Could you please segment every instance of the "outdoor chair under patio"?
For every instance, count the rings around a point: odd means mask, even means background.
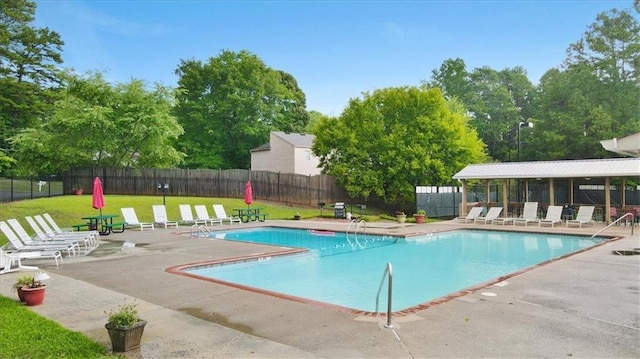
[[[526,227],[530,223],[538,223],[537,213],[538,207],[538,202],[525,202],[524,205],[523,214],[521,218],[514,218],[513,223],[514,227],[517,224],[524,224]]]
[[[480,216],[483,211],[484,211],[485,207],[473,207],[468,213],[466,216],[462,216],[457,218],[459,220],[464,220],[465,223],[470,222],[468,221],[474,222],[476,218]]]
[[[203,220],[198,218],[194,218],[193,213],[191,209],[191,205],[187,204],[180,204],[179,206],[179,210],[181,215],[181,219],[180,223],[183,224],[199,225],[203,225],[207,226],[208,220]]]
[[[538,223],[539,227],[543,225],[543,224],[547,225],[548,223],[552,227],[557,223],[561,223],[562,221],[563,206],[549,206],[547,210],[546,216],[544,219],[540,219]]]
[[[214,213],[215,213],[217,219],[219,219],[222,221],[227,221],[231,224],[235,223],[233,222],[241,223],[241,219],[239,217],[231,216],[232,217],[227,216],[226,212],[222,204],[213,204]]]
[[[473,223],[477,223],[490,224],[497,218],[498,218],[501,213],[503,209],[503,207],[494,207],[490,208],[485,217],[476,217]]]
[[[566,227],[578,225],[581,229],[582,225],[592,224],[594,223],[592,219],[593,213],[596,206],[580,206],[577,213],[575,220],[568,220],[566,223]]]

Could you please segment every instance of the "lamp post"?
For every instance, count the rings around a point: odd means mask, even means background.
[[[528,122],[519,122],[518,126],[517,137],[517,161],[520,162],[520,146],[521,148],[520,132],[522,127],[526,127],[533,128],[533,124],[534,123],[526,121]],[[517,180],[517,200],[519,204],[520,202],[520,180]]]
[[[526,127],[533,128],[533,123],[531,122],[519,122],[518,126],[517,139],[518,143],[517,150],[517,161],[520,162],[520,148],[521,144],[520,135],[520,131],[522,127]]]
[[[165,182],[159,183],[157,188],[161,190],[162,190],[163,196],[163,205],[166,205],[166,192],[169,187],[168,182],[167,184],[165,179]]]

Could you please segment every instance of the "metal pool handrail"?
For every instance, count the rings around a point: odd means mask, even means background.
[[[635,224],[633,223],[634,217],[635,216],[631,213],[627,213],[622,216],[614,221],[610,224],[593,235],[590,237],[593,238],[602,232],[616,223],[620,221],[627,216],[630,216],[632,221],[631,226],[631,235],[635,234],[634,233],[634,228]]]
[[[208,228],[203,225],[196,225],[194,224],[191,228],[190,233],[190,237],[194,238],[207,237],[211,237],[211,233],[208,229]]]
[[[387,328],[393,328],[393,325],[391,323],[392,301],[392,266],[390,262],[388,262],[379,287],[376,298],[376,314],[378,311],[380,294],[385,278],[388,278],[388,295],[387,322],[385,326]]]

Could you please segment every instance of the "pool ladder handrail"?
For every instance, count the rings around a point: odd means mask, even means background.
[[[208,237],[212,238],[211,233],[207,227],[203,225],[195,225],[195,224],[191,226],[190,233],[190,237],[193,238]]]
[[[359,220],[355,218],[351,220],[346,232],[347,234],[348,235],[351,228],[354,223],[356,224],[356,226],[354,230],[354,235],[357,235],[358,230],[360,226],[360,225],[364,223],[364,229],[366,232],[366,222],[363,218]]]
[[[383,284],[385,279],[388,278],[388,296],[387,317],[387,321],[384,328],[394,328],[391,322],[392,304],[392,277],[393,279],[392,270],[392,266],[390,262],[388,262],[385,269],[377,294],[376,299],[376,303],[375,312],[378,313],[379,303],[379,299]]]
[[[632,221],[631,226],[631,233],[632,237],[634,233],[634,228],[635,224],[633,223],[634,217],[635,216],[631,213],[626,213],[620,217],[590,237],[592,239],[599,234],[610,227],[623,219],[628,216],[630,216]]]

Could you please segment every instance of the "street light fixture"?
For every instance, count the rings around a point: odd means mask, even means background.
[[[518,142],[517,151],[517,159],[519,163],[520,161],[520,148],[521,144],[520,135],[520,131],[522,127],[526,127],[533,128],[533,126],[534,126],[532,122],[519,122],[518,127],[517,138]]]
[[[518,143],[517,144],[517,161],[520,162],[520,146],[521,148],[520,132],[522,127],[526,127],[533,128],[533,124],[534,123],[526,121],[528,122],[519,122],[518,126],[517,139]],[[520,202],[520,181],[518,178],[517,183],[517,200],[519,204]]]
[[[168,190],[169,186],[169,184],[165,182],[161,183],[159,183],[157,188],[161,190],[162,190],[163,196],[163,205],[166,205],[166,191]]]

